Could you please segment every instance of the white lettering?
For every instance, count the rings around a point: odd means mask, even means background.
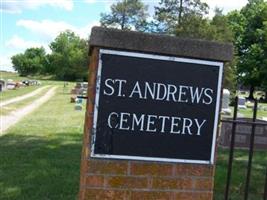
[[[185,129],[187,129],[187,133],[190,135],[192,135],[191,130],[190,129],[193,123],[191,119],[187,118],[183,118],[183,123],[182,134],[186,134]],[[189,122],[189,124],[186,123]]]
[[[201,132],[200,133],[201,128],[204,124],[206,121],[205,119],[203,120],[201,124],[199,124],[198,119],[194,119],[196,123],[198,131],[197,130],[197,135],[200,136]]]
[[[110,90],[110,92],[107,92],[104,88],[104,95],[108,95],[109,96],[113,95],[114,91],[114,89],[108,82],[114,83],[115,82],[111,79],[106,79],[105,82],[105,86],[107,86]]]
[[[156,100],[164,100],[167,94],[167,89],[165,85],[161,83],[156,84],[158,85],[157,90],[157,95]],[[163,96],[160,97],[161,92],[161,88],[163,88]]]
[[[124,124],[127,123],[128,120],[126,120],[128,119],[123,117],[126,116],[130,117],[130,114],[128,113],[121,113],[120,120],[120,122],[119,129],[124,130],[129,130],[130,129],[129,125],[128,127],[123,127]]]
[[[156,128],[152,129],[151,130],[151,125],[155,125],[155,119],[158,117],[154,115],[148,115],[147,123],[147,127],[146,131],[151,132],[156,132]]]
[[[182,95],[186,95],[186,91],[183,91],[183,89],[188,89],[188,86],[183,86],[182,84],[179,88],[179,94],[178,101],[181,102],[188,102],[188,100],[187,99],[183,100],[182,99]]]
[[[113,115],[118,118],[118,114],[115,112],[113,112],[109,114],[108,119],[108,126],[111,128],[117,128],[118,127],[118,123],[116,126],[112,127],[111,122],[112,117],[113,119]]]
[[[135,85],[129,97],[132,98],[133,94],[137,93],[139,96],[139,98],[143,99],[141,98],[143,98],[142,95],[141,91],[138,80],[135,84]]]
[[[213,94],[213,90],[209,88],[206,88],[204,91],[204,95],[210,100],[206,102],[204,98],[202,102],[203,102],[203,103],[208,105],[212,103],[213,100],[211,95]],[[210,91],[210,94],[208,94],[208,91]]]
[[[170,133],[176,134],[180,134],[180,130],[175,131],[174,128],[177,127],[178,127],[178,121],[182,119],[179,117],[172,117],[171,124],[171,129]]]
[[[145,116],[143,113],[139,119],[137,118],[136,114],[133,114],[132,128],[131,129],[133,132],[135,129],[134,124],[136,124],[136,126],[142,125],[141,126],[139,129],[141,131],[145,130],[143,129],[144,123],[144,116]]]

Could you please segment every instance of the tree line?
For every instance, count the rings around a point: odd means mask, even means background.
[[[218,8],[215,9],[215,14],[212,19],[208,18],[209,8],[208,4],[204,3],[199,0],[160,0],[159,4],[155,6],[153,16],[149,16],[148,7],[142,0],[121,0],[112,4],[109,13],[101,13],[100,20],[101,26],[116,28],[124,30],[133,30],[151,33],[167,34],[172,36],[212,40],[222,42],[233,42],[235,49],[235,55],[232,62],[226,64],[225,71],[225,78],[224,87],[231,89],[235,89],[239,84],[250,88],[250,98],[253,98],[253,93],[256,87],[267,92],[267,3],[263,0],[248,0],[248,4],[240,10],[235,10],[224,15],[222,10]],[[12,62],[15,68],[20,74],[25,75],[39,73],[45,73],[54,74],[57,78],[62,79],[74,80],[76,78],[86,77],[87,67],[87,42],[69,31],[60,34],[50,45],[52,54],[46,54],[43,48],[31,48],[26,50],[23,54],[19,54],[12,57]]]
[[[75,80],[79,79],[87,80],[88,52],[88,43],[86,40],[82,39],[73,32],[68,30],[61,33],[50,43],[49,47],[51,50],[50,54],[46,53],[44,47],[38,48],[30,48],[26,49],[24,53],[17,54],[11,57],[11,60],[14,68],[21,76],[36,75],[54,75],[56,79],[63,80]]]

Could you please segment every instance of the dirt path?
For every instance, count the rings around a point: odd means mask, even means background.
[[[18,122],[20,120],[26,115],[30,113],[48,100],[55,94],[55,90],[57,87],[55,86],[47,91],[46,94],[45,94],[36,100],[31,103],[31,104],[20,109],[14,111],[9,114],[10,115],[4,116],[0,116],[0,136],[4,134],[5,130],[6,130],[11,126]]]
[[[37,89],[32,92],[29,93],[21,96],[17,97],[4,101],[0,103],[0,107],[6,106],[6,105],[20,101],[31,97],[36,95],[42,91],[49,86],[44,86],[42,87]]]

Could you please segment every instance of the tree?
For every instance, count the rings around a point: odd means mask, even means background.
[[[45,68],[47,63],[45,50],[42,46],[41,48],[32,48],[26,49],[24,53],[18,54],[11,57],[12,63],[15,70],[22,76],[32,75],[44,73],[45,72]]]
[[[209,32],[211,33],[208,39],[223,42],[233,42],[234,40],[234,36],[233,32],[229,26],[228,16],[224,15],[223,16],[222,10],[218,8],[215,9],[215,14],[210,23],[210,27],[211,31]],[[225,64],[224,71],[224,81],[223,85],[225,89],[226,88],[233,90],[234,92],[236,89],[237,82],[236,81],[237,77],[236,76],[236,60],[235,58],[230,62]]]
[[[240,83],[246,86],[250,87],[249,99],[254,99],[253,93],[256,87],[262,86],[266,77],[262,74],[266,71],[267,65],[266,59],[267,55],[267,47],[266,45],[267,41],[266,32],[267,10],[267,3],[262,0],[249,0],[248,4],[239,11],[230,12],[229,16],[230,26],[234,32],[237,61],[237,67],[238,79]]]
[[[105,13],[101,13],[101,17],[100,22],[101,22],[101,26],[108,27],[119,28],[123,30],[128,30],[132,29],[141,30],[146,24],[146,19],[148,16],[148,11],[147,13],[148,6],[143,4],[140,0],[123,0],[118,2],[111,5],[111,13],[107,14]]]
[[[200,20],[201,21],[204,15],[208,13],[209,8],[207,4],[203,3],[199,0],[161,0],[158,7],[155,7],[155,17],[154,17],[158,23],[157,25],[159,28],[159,32],[167,33],[172,34],[176,34],[181,32],[185,33],[185,31],[179,31],[182,29],[186,29],[188,25],[195,24],[195,22]]]
[[[56,38],[50,45],[52,52],[49,56],[50,69],[52,73],[54,73],[58,79],[65,80],[87,79],[87,68],[88,58],[87,54],[88,54],[87,42],[83,39],[80,38],[70,31],[66,31],[59,34]]]
[[[266,67],[262,67],[261,70],[261,77],[263,81],[261,87],[265,92],[265,102],[267,102],[267,66],[266,68],[267,62],[267,56],[265,56],[263,63],[264,61],[264,66]],[[263,31],[264,29],[264,37],[266,42],[267,40],[267,21],[266,21],[264,22],[263,23],[264,27]],[[264,46],[265,50],[267,47],[267,43],[265,43]]]
[[[224,42],[233,42],[233,33],[229,27],[228,20],[227,16],[223,15],[220,9],[215,9],[215,15],[211,20],[205,17],[208,12],[208,5],[197,0],[161,0],[160,6],[155,8],[155,18],[157,22],[158,31],[165,33],[172,34],[179,37],[203,39],[219,41]],[[231,89],[235,88],[235,61],[226,64],[225,68],[225,72],[224,87]]]

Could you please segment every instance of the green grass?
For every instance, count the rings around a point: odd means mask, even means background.
[[[35,200],[50,199],[61,200],[76,199],[78,192],[79,184],[80,162],[80,156],[82,144],[82,138],[84,118],[84,112],[74,111],[74,104],[70,104],[70,95],[62,93],[63,88],[58,88],[56,96],[48,101],[37,110],[25,118],[15,126],[10,128],[6,134],[0,137],[0,200]]]
[[[253,116],[253,108],[250,107],[246,109],[239,109],[238,112],[240,114],[244,117],[248,118],[252,118]],[[266,109],[265,111],[261,109],[258,109],[257,114],[257,119],[262,119],[262,117],[267,117],[267,113]],[[231,105],[230,108],[232,111],[231,115],[222,115],[222,117],[227,118],[232,118],[233,116],[233,111],[234,109]],[[267,107],[267,103],[260,103],[257,105]]]
[[[230,200],[244,200],[244,192],[247,169],[248,150],[241,150],[239,149],[234,151],[234,158],[232,176],[230,188]],[[253,158],[253,162],[252,169],[251,179],[249,191],[249,200],[255,200],[262,199],[263,197],[264,185],[266,169],[267,157],[266,151],[255,151]],[[216,167],[215,184],[215,200],[223,200],[226,181],[226,178],[228,162],[229,150],[219,148]]]
[[[5,80],[10,79],[20,81],[28,78],[25,77],[22,77],[17,74],[19,73],[11,72],[0,71],[0,79],[4,79]]]
[[[60,81],[56,80],[55,79],[53,76],[49,75],[46,76],[42,75],[26,76],[28,77],[19,76],[19,74],[14,72],[10,72],[0,71],[0,79],[2,79],[6,80],[11,79],[16,82],[16,81],[29,80],[39,80],[42,84],[43,85],[62,85],[63,87],[64,81]],[[68,83],[72,84],[71,82]]]
[[[30,79],[40,80],[41,84],[44,85],[55,85],[62,86],[64,85],[64,81],[60,81],[50,80],[51,76],[44,77],[44,76],[25,77],[22,77],[20,76],[16,73],[12,72],[8,72],[0,71],[0,79],[9,80],[7,79],[12,79],[14,82],[19,81]],[[36,89],[40,87],[41,86],[30,86],[26,87],[22,87],[15,90],[6,90],[0,93],[0,101],[3,101],[9,99],[26,94],[27,93],[31,92]],[[74,84],[75,83],[69,82],[68,86],[65,89],[65,91],[70,91]]]
[[[0,116],[7,115],[12,112],[23,107],[28,105],[42,96],[52,87],[48,87],[44,89],[39,93],[34,96],[17,102],[9,104],[0,108]]]
[[[30,87],[25,87],[19,88],[15,90],[6,90],[0,93],[0,101],[3,101],[13,98],[29,93],[37,89],[38,88],[40,88],[40,86],[28,86]]]
[[[246,109],[240,109],[239,112],[245,116],[243,117],[248,117],[252,118],[253,116],[253,108],[248,108]],[[260,119],[263,117],[267,117],[267,110],[263,111],[265,110],[258,110],[257,113],[257,118]],[[260,105],[263,106],[267,108],[267,103],[261,103],[260,102],[259,107]]]

